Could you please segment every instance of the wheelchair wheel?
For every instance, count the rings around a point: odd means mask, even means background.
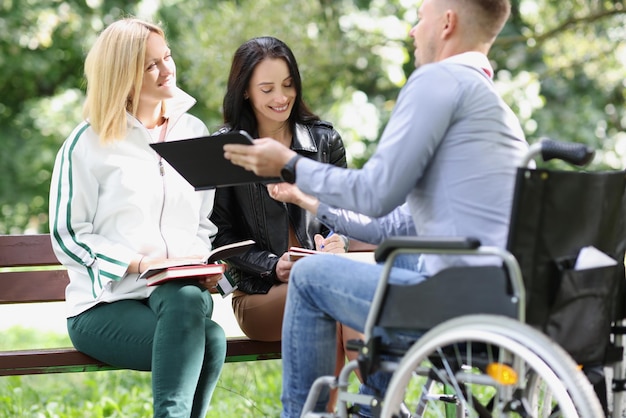
[[[470,315],[447,321],[432,329],[416,342],[402,359],[391,380],[382,407],[382,418],[413,417],[534,417],[596,418],[604,416],[601,406],[588,380],[565,351],[540,332],[518,321],[509,318],[492,315]]]

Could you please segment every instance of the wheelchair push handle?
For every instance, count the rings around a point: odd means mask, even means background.
[[[527,155],[521,166],[525,167],[536,157],[540,154],[543,161],[548,161],[552,159],[559,159],[578,166],[584,166],[591,162],[595,155],[595,150],[584,144],[559,141],[545,138],[530,147]]]
[[[542,157],[545,162],[551,159],[558,158],[575,165],[583,166],[591,162],[595,154],[595,150],[585,144],[564,142],[547,139],[541,140],[542,150]]]

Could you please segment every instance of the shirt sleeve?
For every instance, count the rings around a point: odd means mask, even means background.
[[[124,275],[134,253],[124,246],[117,244],[94,232],[92,220],[97,212],[99,187],[97,180],[90,169],[89,160],[85,154],[88,152],[75,145],[77,136],[65,142],[56,159],[50,189],[50,228],[53,249],[60,262],[69,268],[84,270],[93,282],[102,286],[112,280],[120,280]]]
[[[390,236],[417,236],[417,231],[407,204],[401,205],[388,214],[382,217],[376,218],[371,217],[354,212],[329,206],[320,202],[317,213],[317,217],[332,230],[354,239],[368,243],[377,245]]]
[[[303,192],[316,196],[321,202],[374,217],[383,216],[404,203],[408,194],[416,185],[422,176],[452,120],[457,100],[456,79],[447,75],[446,70],[426,65],[413,73],[401,91],[398,100],[374,154],[361,169],[343,169],[305,159],[299,161],[297,167],[297,185]]]

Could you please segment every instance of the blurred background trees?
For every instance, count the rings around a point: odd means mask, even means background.
[[[178,69],[178,84],[199,100],[192,112],[204,120],[212,131],[221,123],[221,105],[232,54],[241,43],[253,36],[273,35],[288,43],[297,57],[303,78],[305,100],[321,117],[334,123],[346,142],[352,167],[360,167],[370,156],[393,107],[398,92],[413,68],[412,45],[407,32],[416,21],[418,0],[145,0],[140,2],[116,0],[6,0],[0,3],[0,166],[0,233],[47,232],[47,206],[49,181],[55,155],[63,140],[80,120],[84,92],[83,59],[98,32],[120,16],[134,15],[154,20],[165,25]],[[504,98],[519,115],[530,143],[544,136],[588,144],[599,149],[593,168],[623,168],[626,159],[625,118],[625,1],[581,0],[513,0],[513,15],[490,54],[496,73],[496,83]]]

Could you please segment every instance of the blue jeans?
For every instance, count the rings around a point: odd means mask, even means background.
[[[152,383],[154,406],[154,417],[205,417],[214,390],[224,363],[226,351],[225,333],[219,325],[211,320],[213,301],[209,292],[203,287],[192,281],[174,281],[158,286],[147,300],[124,300],[98,305],[68,320],[68,331],[73,344],[78,350],[107,363],[118,367],[144,371],[152,371]]]
[[[382,266],[358,262],[334,255],[317,255],[313,257],[305,257],[294,264],[290,277],[282,333],[283,385],[281,399],[283,406],[282,418],[299,418],[310,388],[315,379],[320,376],[333,375],[335,364],[336,332],[336,320],[362,332],[379,279],[383,269]],[[391,283],[409,284],[421,282],[425,277],[415,269],[393,268],[390,278]],[[316,411],[324,411],[328,396],[321,396],[316,406]]]

